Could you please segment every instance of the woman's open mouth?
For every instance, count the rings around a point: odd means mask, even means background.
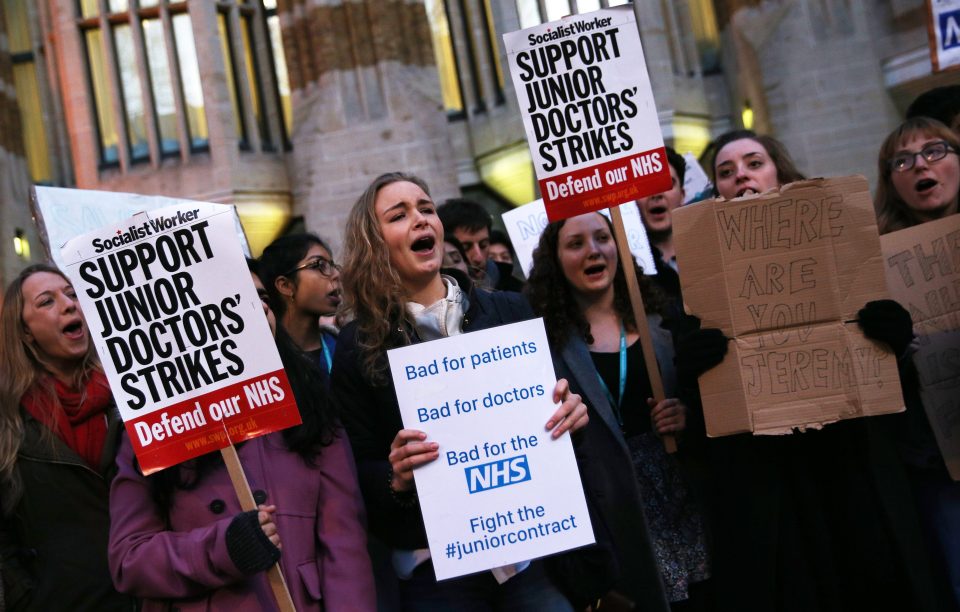
[[[606,264],[595,264],[588,267],[584,270],[584,274],[588,277],[593,278],[602,275],[606,269]]]
[[[62,330],[64,336],[69,339],[74,340],[82,338],[85,332],[83,322],[79,320],[67,324]]]
[[[925,178],[920,180],[915,184],[915,188],[917,192],[922,193],[928,191],[932,189],[938,185],[938,181],[931,178]]]
[[[421,255],[428,255],[433,252],[436,242],[436,238],[432,236],[425,236],[415,240],[411,247],[414,252]]]
[[[658,205],[652,207],[647,210],[649,210],[649,214],[654,215],[665,215],[668,211],[666,206]]]
[[[744,195],[751,194],[755,194],[760,193],[752,187],[746,187],[736,192],[736,197],[740,197]]]

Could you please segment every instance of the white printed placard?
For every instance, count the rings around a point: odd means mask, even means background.
[[[529,277],[532,266],[532,257],[544,228],[549,224],[542,199],[539,199],[501,214],[504,224],[513,245],[520,265],[525,276]],[[638,209],[633,201],[620,206],[620,210],[631,251],[646,275],[656,275],[656,269],[648,238]],[[609,211],[605,209],[598,211],[609,218]]]
[[[557,407],[551,399],[556,380],[541,318],[390,350],[388,356],[404,427],[424,431],[428,440],[438,442],[440,458],[416,470],[415,481],[437,579],[451,578],[520,562],[593,543],[594,536],[569,434],[554,440],[544,426]]]
[[[31,201],[39,235],[51,258],[62,269],[66,266],[61,256],[61,247],[72,238],[114,223],[120,223],[138,213],[176,205],[190,205],[196,201],[179,198],[104,191],[35,186]],[[240,241],[245,255],[251,254],[236,208],[231,205],[235,233]]]
[[[927,0],[929,41],[932,67],[934,72],[950,69],[960,69],[960,0]]]
[[[89,333],[99,355],[118,408],[143,471],[147,474],[230,444],[300,423],[299,414],[236,234],[232,206],[194,202],[138,214],[126,220],[74,238],[63,247],[61,255],[84,312]]]
[[[503,35],[507,57],[541,193],[549,220],[557,220],[620,204],[670,189],[671,179],[649,76],[632,6],[620,6],[572,16]]]
[[[684,204],[696,202],[713,197],[712,191],[713,187],[709,177],[703,169],[696,157],[692,153],[688,152],[683,155],[685,162],[684,188],[685,194]]]

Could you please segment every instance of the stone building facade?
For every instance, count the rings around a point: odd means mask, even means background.
[[[496,213],[535,198],[535,181],[500,37],[504,32],[626,1],[616,0],[5,0],[0,63],[0,272],[4,280],[44,252],[31,225],[28,201],[29,183],[167,195],[236,204],[255,252],[281,232],[303,227],[319,232],[339,248],[344,220],[350,205],[374,176],[389,170],[405,170],[425,177],[437,200],[466,193]],[[876,149],[915,95],[933,86],[960,80],[957,72],[931,74],[923,0],[635,0],[634,5],[665,139],[681,150],[699,154],[717,134],[743,124],[749,107],[756,129],[781,137],[809,175],[874,174]],[[14,250],[30,243],[31,253]]]

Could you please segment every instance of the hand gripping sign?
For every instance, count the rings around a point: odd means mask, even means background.
[[[548,218],[553,221],[616,205],[670,189],[671,181],[650,82],[631,5],[574,16],[504,35],[510,69]]]
[[[230,206],[193,202],[187,205],[158,209],[74,238],[60,252],[81,304],[94,343],[143,472],[148,474],[208,452],[299,423],[299,414],[258,297],[250,279],[235,230],[233,212]]]
[[[439,580],[529,560],[595,542],[569,434],[554,440],[543,426],[556,409],[551,397],[556,381],[542,320],[538,319],[395,349],[387,352],[404,427],[425,431],[429,439],[439,443],[440,458],[415,470],[415,478],[435,572]]]

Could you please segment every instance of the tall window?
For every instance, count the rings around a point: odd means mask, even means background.
[[[456,51],[452,41],[448,14],[444,0],[424,0],[431,31],[435,61],[438,70],[442,97],[445,109],[452,118],[463,116],[464,108],[461,84],[458,71]]]
[[[289,82],[284,58],[276,0],[235,0],[231,2],[221,0],[218,4],[218,29],[235,118],[234,125],[241,148],[268,151],[289,148],[289,135],[292,123]]]
[[[49,183],[53,181],[53,173],[43,119],[40,88],[28,14],[28,3],[24,0],[3,0],[3,7],[6,23],[8,43],[11,56],[14,84],[21,117],[21,126],[27,162],[32,180],[37,183]]]
[[[101,13],[99,0],[79,0],[78,25],[84,39],[90,87],[95,105],[101,166],[128,165],[205,150],[209,145],[203,97],[190,17],[185,0],[107,0],[105,13]]]

